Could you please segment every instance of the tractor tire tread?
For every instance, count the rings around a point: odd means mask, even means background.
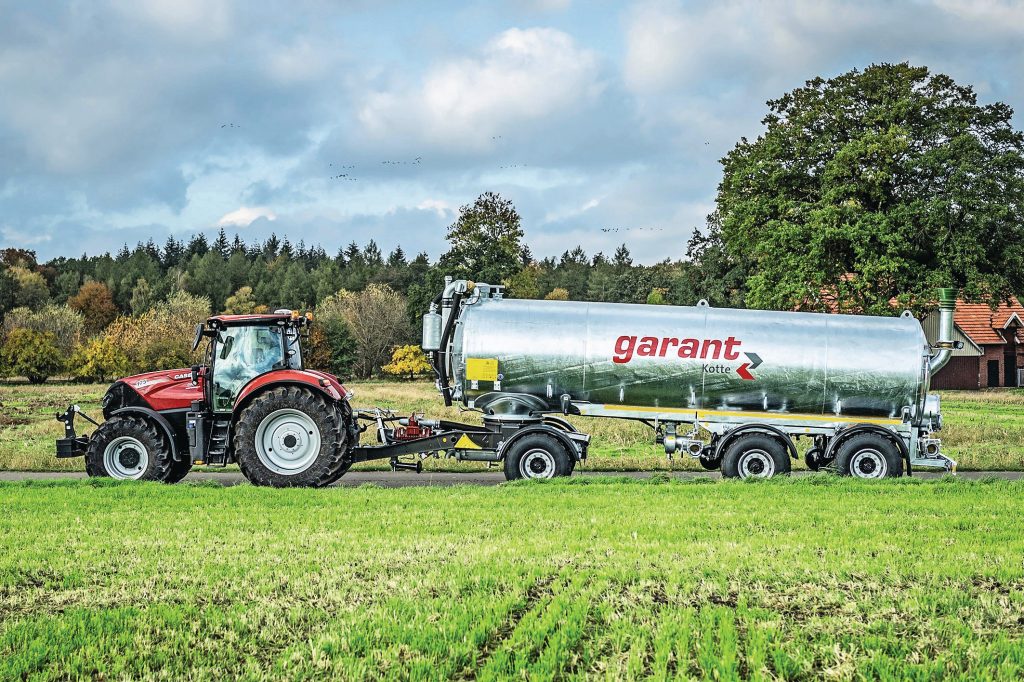
[[[277,487],[324,487],[334,482],[344,474],[351,464],[346,445],[347,435],[344,410],[318,393],[299,386],[278,386],[259,394],[239,414],[233,440],[236,460],[245,478],[255,485]],[[261,421],[272,412],[286,407],[302,411],[317,423],[321,433],[321,446],[320,455],[309,468],[295,475],[283,475],[270,470],[260,461],[255,442],[257,430]]]
[[[172,457],[170,445],[165,433],[151,420],[141,416],[132,415],[114,416],[102,424],[90,439],[85,458],[86,472],[90,477],[109,477],[103,461],[104,450],[111,441],[122,436],[130,436],[136,439],[146,447],[150,465],[147,470],[138,480],[157,481],[167,483],[177,482],[181,477],[175,478],[175,462]]]

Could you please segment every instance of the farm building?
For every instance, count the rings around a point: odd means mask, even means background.
[[[958,299],[954,315],[955,339],[963,342],[965,348],[953,351],[952,358],[932,379],[931,386],[936,389],[973,389],[1024,385],[1024,307],[1015,297],[1007,304],[1002,304],[995,310],[983,303],[968,303]],[[938,315],[933,313],[924,319],[922,324],[929,342],[934,342],[938,332]]]

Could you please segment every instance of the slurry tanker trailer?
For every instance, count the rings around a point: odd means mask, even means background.
[[[767,477],[788,473],[797,454],[796,439],[811,439],[804,458],[811,470],[830,466],[840,474],[866,478],[896,477],[919,466],[955,471],[955,462],[941,453],[935,433],[942,427],[939,396],[928,392],[930,377],[947,362],[953,347],[954,290],[939,290],[940,337],[936,347],[929,346],[919,322],[907,311],[897,318],[713,308],[705,300],[691,307],[505,299],[501,287],[450,280],[424,319],[423,347],[430,355],[443,399],[483,412],[486,432],[501,435],[490,452],[473,452],[470,457],[503,459],[507,478],[567,476],[586,455],[589,439],[556,414],[637,420],[649,426],[669,456],[679,453],[696,458],[706,469],[720,469],[726,477]]]
[[[401,416],[383,408],[360,410],[350,404],[353,394],[333,375],[305,368],[301,344],[313,319],[288,310],[262,315],[218,315],[197,326],[193,351],[206,340],[205,361],[190,368],[151,372],[117,380],[102,398],[102,425],[73,405],[56,417],[65,424],[65,436],[56,442],[57,457],[83,456],[89,475],[170,482],[182,479],[194,465],[219,466],[235,463],[252,483],[275,486],[319,486],[331,484],[357,462],[387,458],[394,469],[421,471],[421,460],[431,455],[502,464],[507,479],[565,477],[586,457],[591,438],[564,417],[574,415],[634,420],[649,426],[668,455],[685,454],[728,477],[769,477],[789,472],[801,437],[812,441],[804,456],[809,468],[831,467],[841,474],[867,478],[897,477],[917,466],[956,469],[933,434],[942,427],[938,396],[928,393],[930,376],[947,362],[952,349],[954,291],[940,290],[940,339],[930,348],[919,324],[908,312],[896,318],[716,309],[704,302],[683,307],[504,299],[501,287],[449,279],[423,318],[423,349],[428,352],[446,406],[458,402],[483,414],[482,425]],[[97,426],[94,434],[76,435],[76,414]]]

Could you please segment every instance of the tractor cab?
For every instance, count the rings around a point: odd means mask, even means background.
[[[231,412],[241,390],[255,378],[272,371],[286,369],[303,370],[301,338],[307,334],[311,316],[303,316],[291,311],[277,311],[273,314],[251,315],[222,315],[209,318],[206,323],[197,325],[193,349],[197,349],[205,337],[211,339],[206,352],[205,366],[192,367],[194,381],[198,382],[200,374],[204,377],[204,398],[214,413]]]

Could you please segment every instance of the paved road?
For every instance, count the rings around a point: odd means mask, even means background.
[[[371,471],[348,472],[336,485],[352,487],[370,483],[381,487],[394,488],[414,486],[448,486],[460,484],[483,486],[492,486],[504,482],[504,476],[501,472],[436,473],[426,472],[419,474],[408,472]],[[12,472],[0,471],[0,481],[39,480],[70,478],[84,478],[86,474],[79,472]],[[185,481],[217,481],[227,486],[246,482],[239,472],[223,472],[197,471],[189,474]],[[1008,471],[993,472],[962,472],[957,475],[965,480],[992,476],[1009,480],[1016,480],[1024,477],[1024,472]],[[663,472],[596,472],[586,471],[573,474],[587,476],[622,476],[641,479]],[[709,478],[721,478],[718,472],[671,472],[672,478],[683,479],[700,477]],[[914,477],[935,478],[943,475],[935,473],[916,473]],[[805,470],[793,473],[797,476],[809,475]]]

